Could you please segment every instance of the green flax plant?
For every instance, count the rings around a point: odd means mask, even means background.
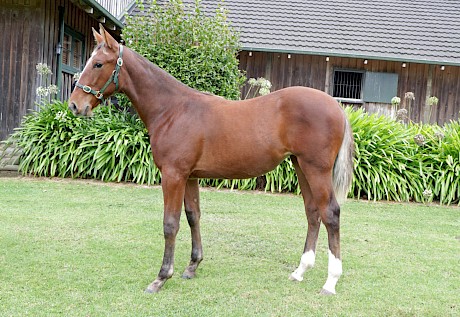
[[[362,110],[354,111],[348,107],[346,111],[351,121],[354,133],[356,153],[355,158],[355,170],[351,193],[352,197],[376,200],[385,200],[427,202],[435,200],[443,204],[459,203],[460,191],[460,126],[458,121],[453,121],[445,125],[414,123],[403,124],[385,116],[369,115]]]
[[[419,199],[424,189],[424,182],[419,175],[419,163],[415,155],[417,148],[415,144],[410,141],[413,133],[412,128],[408,128],[402,124],[384,116],[374,115],[369,115],[361,109],[354,111],[350,108],[345,108],[352,125],[355,142],[355,172],[351,192],[351,196],[359,198],[363,197],[374,200],[384,200],[407,201],[413,198]]]
[[[460,204],[460,125],[459,121],[453,121],[444,126],[443,132],[438,132],[435,137],[439,143],[439,153],[436,158],[437,160],[436,169],[434,173],[436,178],[434,189],[435,194],[439,197],[440,202],[445,204],[456,203]]]
[[[412,127],[416,134],[414,136],[413,141],[417,148],[416,153],[419,164],[419,171],[420,175],[425,181],[424,200],[429,200],[436,199],[443,204],[460,203],[460,125],[458,121],[452,121],[441,127],[435,124],[414,124]]]
[[[95,116],[89,119],[73,116],[67,108],[67,104],[63,101],[40,105],[40,111],[32,113],[26,116],[21,126],[12,137],[24,152],[20,165],[20,169],[23,173],[39,176],[56,177],[93,178],[108,181],[129,181],[144,184],[155,184],[160,182],[160,174],[153,161],[147,132],[139,118],[126,111],[119,111],[110,107],[100,107],[95,110]]]
[[[141,184],[158,184],[162,181],[160,173],[153,161],[148,133],[138,116],[127,111],[108,107],[99,107],[95,109],[95,116],[91,118],[74,117],[68,110],[65,102],[56,102],[40,105],[40,111],[30,113],[25,117],[21,127],[17,129],[9,141],[18,144],[23,152],[20,168],[23,173],[39,176],[56,177],[90,178],[118,182],[133,182]],[[349,197],[376,200],[413,201],[428,203],[434,200],[444,204],[460,203],[460,125],[457,120],[443,126],[411,123],[405,124],[384,116],[370,115],[361,110],[344,109],[352,125],[355,142],[354,179]],[[202,179],[201,186],[250,190],[260,188],[273,192],[300,192],[294,167],[290,159],[286,159],[272,171],[259,178],[240,180],[224,180]]]

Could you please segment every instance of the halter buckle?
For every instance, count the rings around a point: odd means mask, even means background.
[[[86,85],[82,87],[82,90],[86,93],[91,93],[91,89],[92,91],[91,87],[90,87]]]
[[[102,100],[104,98],[103,94],[99,91],[97,91],[95,95],[96,98]]]
[[[120,68],[123,64],[123,60],[120,56],[117,60],[117,64]]]

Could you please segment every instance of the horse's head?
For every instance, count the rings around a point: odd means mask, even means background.
[[[69,108],[75,115],[92,116],[92,109],[96,107],[106,98],[118,90],[118,77],[123,62],[122,58],[123,46],[118,44],[116,40],[100,25],[100,34],[93,27],[93,33],[97,43],[96,47],[93,52],[80,76],[75,88],[69,99]]]

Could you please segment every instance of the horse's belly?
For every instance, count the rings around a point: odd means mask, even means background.
[[[270,157],[263,156],[248,158],[242,158],[242,157],[231,159],[225,158],[221,160],[215,158],[199,163],[193,171],[190,177],[203,178],[236,179],[243,179],[255,177],[262,175],[272,170],[281,163],[288,154],[282,156]]]

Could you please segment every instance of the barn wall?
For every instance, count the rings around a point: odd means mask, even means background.
[[[306,86],[322,90],[325,90],[325,76],[327,69],[327,63],[323,57],[310,55],[258,52],[251,52],[252,56],[246,51],[242,51],[239,56],[241,69],[246,71],[248,78],[252,77],[254,78],[263,77],[270,80],[272,84],[272,91],[291,86],[299,85]]]
[[[449,66],[445,66],[445,70],[443,72],[440,67],[434,67],[432,82],[432,95],[439,98],[439,103],[437,107],[433,107],[431,114],[431,122],[448,122],[451,120],[455,120],[459,119],[460,103],[460,67]]]
[[[62,88],[60,94],[60,100],[66,100],[69,98],[73,81],[73,75],[65,72],[58,74],[58,65],[60,56],[56,55],[56,50],[59,40],[59,7],[65,7],[64,23],[71,28],[79,33],[83,34],[85,39],[85,56],[84,60],[87,60],[90,56],[94,46],[94,38],[92,34],[92,26],[99,31],[99,22],[93,18],[69,0],[43,0],[44,4],[42,7],[42,23],[43,27],[46,31],[43,38],[44,47],[43,54],[43,61],[52,67],[53,73],[53,83],[57,83],[57,76],[61,76]]]
[[[43,33],[38,26],[40,21],[40,1],[35,1],[31,0],[27,5],[17,5],[18,1],[7,1],[6,5],[0,6],[0,41],[0,140],[5,139],[21,121],[22,116],[26,113],[27,109],[32,108],[35,98],[36,79],[35,72],[35,65],[40,59],[38,52],[42,51],[42,46],[38,34]]]
[[[401,107],[409,108],[410,118],[416,122],[435,122],[442,124],[459,118],[460,104],[460,66],[446,66],[442,71],[440,65],[432,65],[406,62],[406,67],[402,67],[402,62],[374,60],[367,60],[367,64],[361,58],[330,57],[328,62],[325,56],[290,54],[290,59],[286,53],[261,52],[252,52],[250,57],[248,51],[241,51],[240,56],[240,68],[246,72],[247,77],[263,77],[269,79],[272,83],[272,91],[294,85],[306,86],[325,91],[332,94],[333,80],[333,70],[337,68],[344,69],[394,73],[398,74],[398,83],[397,94],[401,99]],[[372,113],[376,112],[387,115],[394,115],[396,110],[390,104],[372,103],[367,103],[363,105],[367,111]],[[426,105],[426,99],[430,96],[435,96],[439,98],[439,104],[430,110]],[[415,99],[410,106],[404,97],[406,92],[414,92]],[[243,97],[247,88],[246,86],[243,90]]]
[[[19,126],[24,115],[31,109],[36,109],[36,88],[44,84],[35,67],[37,63],[45,63],[51,67],[53,74],[48,80],[48,84],[57,84],[57,76],[61,76],[62,88],[58,97],[62,100],[68,99],[72,82],[72,75],[64,73],[57,74],[60,55],[55,54],[59,39],[59,7],[65,7],[64,23],[85,36],[85,60],[89,57],[93,49],[94,41],[91,31],[91,27],[98,28],[98,21],[93,18],[69,0],[3,0],[0,9],[0,30],[6,30],[0,33],[0,140],[6,139],[13,129]]]

